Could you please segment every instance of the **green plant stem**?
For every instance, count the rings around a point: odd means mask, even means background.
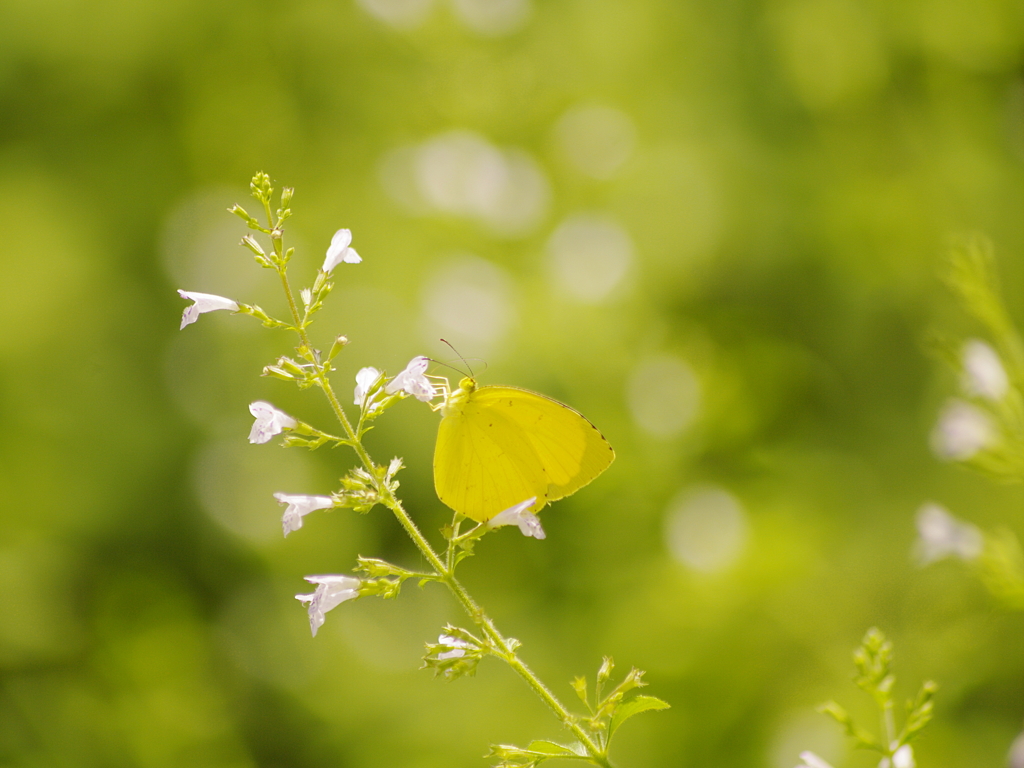
[[[586,748],[595,764],[611,768],[611,764],[600,748],[578,723],[576,719],[525,663],[521,660],[510,646],[509,642],[497,629],[493,622],[476,603],[450,570],[444,565],[396,498],[389,492],[385,502],[424,555],[440,574],[441,578],[469,616],[499,651],[501,656],[527,683]]]
[[[893,750],[893,743],[895,739],[895,724],[893,710],[893,703],[891,698],[887,698],[882,705],[882,713],[883,727],[886,741],[883,745],[885,750],[885,754],[891,757]]]
[[[437,554],[404,509],[401,503],[385,485],[378,483],[378,490],[385,505],[391,510],[416,546],[434,569],[473,621],[499,650],[500,655],[535,692],[586,748],[592,762],[605,768],[613,768],[603,750],[579,724],[577,720],[548,688],[511,648],[509,642],[497,629],[493,622],[476,603],[454,575],[453,570]],[[358,438],[331,386],[325,369],[318,368],[318,381],[332,408],[365,468],[376,478],[376,466]],[[283,267],[279,272],[296,329],[302,343],[308,350],[313,348],[305,329],[300,322],[298,308]],[[275,250],[280,254],[284,251],[280,239],[274,239]]]

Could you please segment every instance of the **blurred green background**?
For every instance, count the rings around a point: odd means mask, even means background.
[[[337,608],[314,640],[295,595],[305,574],[348,571],[358,553],[419,567],[413,547],[383,511],[317,513],[285,541],[272,492],[328,494],[352,461],[346,453],[248,445],[248,402],[262,398],[330,431],[329,413],[319,398],[257,373],[294,344],[286,334],[219,312],[180,332],[177,288],[225,295],[284,314],[278,286],[237,244],[245,226],[224,209],[249,201],[247,183],[257,169],[296,189],[288,237],[299,250],[290,274],[308,285],[336,228],[350,227],[364,264],[337,268],[337,288],[313,333],[325,348],[338,332],[353,340],[338,362],[338,389],[347,393],[361,365],[397,372],[415,353],[450,359],[441,335],[476,363],[482,382],[525,386],[569,402],[596,422],[619,458],[599,482],[544,512],[544,543],[506,531],[488,538],[462,569],[466,583],[564,701],[573,675],[592,675],[604,654],[648,670],[649,691],[674,707],[630,722],[612,753],[620,766],[792,767],[808,748],[842,766],[875,765],[867,754],[846,755],[839,729],[812,708],[832,696],[872,723],[872,710],[851,683],[850,653],[871,624],[894,639],[901,699],[928,677],[940,682],[936,722],[916,748],[921,768],[1000,765],[1024,717],[1024,616],[1002,612],[964,568],[948,561],[920,570],[911,559],[915,509],[929,499],[978,524],[1022,530],[1020,488],[996,486],[931,457],[927,436],[956,379],[924,353],[928,333],[976,334],[937,277],[951,236],[980,229],[995,241],[1007,295],[1018,318],[1024,269],[1024,9],[1013,0],[632,0],[367,0],[271,2],[8,0],[0,3],[0,206],[3,216],[0,492],[0,763],[11,766],[267,766],[479,766],[489,743],[563,737],[553,718],[508,669],[485,661],[476,677],[445,685],[415,668],[445,621],[467,623],[445,592],[410,586],[397,602],[364,600]],[[368,440],[378,460],[403,455],[402,492],[416,519],[432,535],[449,518],[433,494],[429,465],[438,416],[410,400],[389,413]]]

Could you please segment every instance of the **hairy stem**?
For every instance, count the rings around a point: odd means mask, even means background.
[[[524,680],[584,746],[594,764],[608,768],[613,768],[603,750],[577,721],[572,714],[526,664],[518,656],[491,620],[477,604],[454,575],[454,561],[450,557],[446,563],[434,550],[395,496],[384,484],[377,481],[377,489],[383,502],[393,513],[419,550],[472,620],[485,634],[499,652],[499,656]],[[376,466],[361,442],[331,386],[327,372],[328,366],[318,366],[317,380],[360,460],[367,471],[376,479]],[[278,270],[296,331],[304,347],[313,350],[284,268]],[[279,257],[283,256],[283,246],[281,237],[275,237],[272,242]]]

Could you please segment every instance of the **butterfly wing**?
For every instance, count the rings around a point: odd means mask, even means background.
[[[484,521],[501,511],[532,496],[538,497],[533,509],[540,509],[549,501],[570,495],[590,482],[605,470],[614,458],[614,451],[597,429],[583,416],[568,406],[539,394],[518,388],[489,386],[474,391],[442,420],[435,455],[435,484],[440,499],[450,507],[472,519]]]
[[[435,489],[442,502],[466,517],[483,522],[505,509],[534,496],[538,499],[535,508],[543,506],[547,483],[542,467],[528,438],[498,410],[488,409],[470,400],[443,418],[439,428],[434,460]]]

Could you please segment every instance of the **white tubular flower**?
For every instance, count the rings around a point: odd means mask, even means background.
[[[184,310],[180,327],[181,330],[188,325],[195,322],[200,314],[218,310],[229,310],[235,312],[239,311],[239,305],[232,300],[224,297],[204,293],[184,291],[179,289],[178,292],[181,297],[194,303]]]
[[[465,649],[472,647],[470,643],[450,635],[441,634],[438,639],[438,645],[448,646],[452,650],[441,652],[436,655],[436,659],[441,660],[452,658],[460,658],[465,656]]]
[[[300,594],[294,597],[304,604],[308,604],[308,612],[312,634],[315,638],[317,631],[325,622],[325,613],[343,602],[358,597],[361,583],[359,579],[353,577],[337,575],[305,576],[306,581],[316,585],[315,593],[306,595]]]
[[[913,754],[912,747],[908,744],[904,744],[893,754],[892,761],[893,768],[916,768],[916,763]]]
[[[995,437],[995,429],[988,415],[980,409],[962,400],[954,399],[945,406],[931,435],[931,447],[940,459],[961,461],[969,459],[981,450],[991,445]]]
[[[891,759],[888,757],[883,757],[879,763],[877,768],[916,768],[916,764],[910,744],[905,744],[896,750]]]
[[[275,408],[270,404],[263,401],[255,401],[249,405],[250,412],[256,419],[250,432],[249,443],[260,444],[267,443],[272,437],[280,433],[285,429],[291,429],[297,426],[297,421],[287,414]]]
[[[989,344],[977,339],[970,339],[965,343],[962,354],[962,387],[967,394],[987,399],[995,402],[1001,400],[1009,390],[1009,380],[998,354]]]
[[[535,496],[497,514],[485,524],[490,528],[495,528],[510,525],[517,525],[523,535],[541,540],[547,537],[541,525],[539,518],[529,510],[536,500]]]
[[[351,231],[347,229],[339,229],[332,238],[331,244],[327,251],[324,263],[321,269],[324,273],[329,273],[340,263],[356,264],[362,262],[361,258],[355,250],[349,247],[352,239]]]
[[[388,483],[393,479],[396,473],[404,467],[401,457],[394,457],[389,463],[389,465],[385,475],[385,479]]]
[[[974,560],[981,554],[983,547],[983,537],[980,531],[972,524],[960,521],[938,504],[928,503],[921,507],[916,516],[918,538],[914,546],[921,566],[952,556],[968,561]]]
[[[818,756],[814,752],[806,751],[800,754],[801,764],[795,767],[798,768],[833,768],[830,764]]]
[[[317,510],[330,508],[334,506],[333,498],[324,496],[292,495],[281,493],[275,493],[274,497],[278,502],[287,506],[282,519],[284,537],[303,526],[303,516]]]
[[[393,394],[399,391],[404,391],[423,402],[428,402],[437,395],[434,387],[426,376],[425,372],[430,362],[428,358],[419,356],[412,359],[405,369],[397,375],[386,385],[385,390],[386,394]]]
[[[373,367],[363,367],[356,375],[356,386],[354,392],[354,404],[362,406],[368,391],[381,375],[379,370]]]

